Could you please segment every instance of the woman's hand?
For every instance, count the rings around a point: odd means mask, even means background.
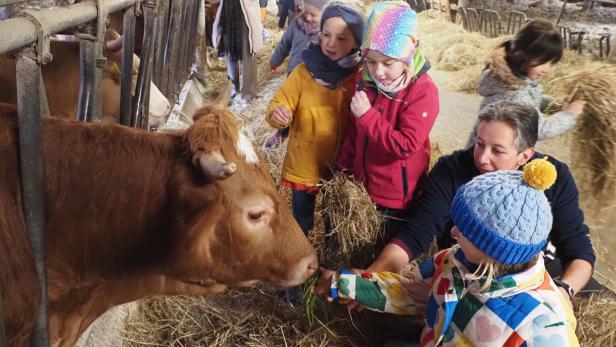
[[[575,116],[579,116],[583,111],[586,101],[580,100],[575,100],[563,108],[564,111],[572,112]]]
[[[352,98],[350,108],[355,117],[359,118],[365,114],[371,107],[369,100],[365,91],[357,91]]]
[[[293,113],[287,108],[283,106],[277,106],[272,110],[271,115],[272,120],[282,127],[287,127],[290,123],[292,119]]]

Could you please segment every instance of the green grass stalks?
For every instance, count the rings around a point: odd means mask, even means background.
[[[337,336],[323,321],[330,322],[328,315],[328,305],[324,298],[320,295],[316,294],[315,289],[318,282],[320,273],[318,271],[304,283],[302,296],[302,300],[304,303],[305,311],[309,324],[311,327],[316,323],[324,328],[332,336]],[[319,317],[319,316],[323,319],[322,321]]]

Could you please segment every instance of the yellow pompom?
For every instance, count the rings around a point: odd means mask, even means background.
[[[555,166],[548,161],[548,157],[547,156],[542,159],[535,159],[524,166],[523,173],[524,181],[529,185],[535,188],[543,191],[551,187],[556,180],[557,174]]]

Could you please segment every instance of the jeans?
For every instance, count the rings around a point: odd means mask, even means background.
[[[250,45],[248,35],[249,29],[244,22],[245,35],[242,38],[242,58],[238,61],[232,61],[230,55],[226,55],[227,73],[229,78],[233,82],[234,88],[234,92],[241,95],[241,97],[247,101],[249,101],[256,95],[257,73],[257,61],[256,56],[250,53]]]
[[[292,213],[297,222],[306,236],[314,226],[314,216],[316,196],[318,192],[310,192],[302,190],[292,190]],[[331,230],[331,223],[329,217],[325,214],[323,215],[324,233],[326,236]],[[325,242],[327,242],[328,237],[325,237]]]

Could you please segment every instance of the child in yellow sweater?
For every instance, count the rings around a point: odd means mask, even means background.
[[[359,48],[364,27],[364,20],[361,14],[349,7],[339,4],[332,4],[323,11],[320,26],[321,33],[318,45],[312,45],[302,53],[303,63],[297,66],[283,83],[270,102],[267,120],[270,125],[278,129],[286,127],[290,127],[290,136],[281,176],[282,184],[292,189],[292,210],[295,218],[306,235],[314,225],[314,210],[319,181],[328,174],[329,169],[334,166],[349,112],[349,106],[353,91],[353,76],[359,67],[361,58]],[[291,300],[297,300],[294,293],[286,297]]]

